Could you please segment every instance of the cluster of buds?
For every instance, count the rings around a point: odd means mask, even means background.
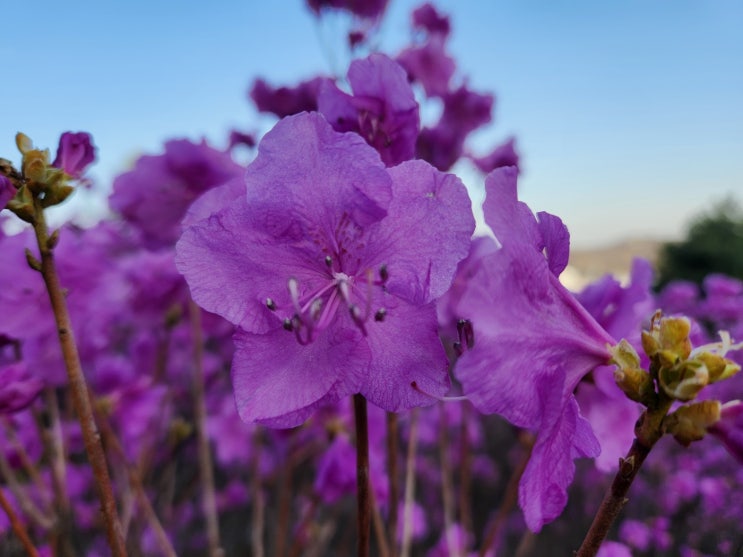
[[[82,132],[76,133],[66,132],[61,136],[56,158],[51,163],[49,149],[36,149],[28,136],[19,132],[16,136],[16,144],[22,155],[21,172],[14,168],[10,162],[5,159],[0,159],[0,202],[0,209],[5,207],[26,222],[33,222],[36,210],[35,200],[44,208],[62,203],[73,191],[70,181],[79,179],[86,168],[95,159],[95,150],[89,134]]]
[[[691,330],[690,321],[684,317],[663,317],[659,311],[652,318],[650,330],[642,332],[642,347],[650,362],[647,371],[642,367],[640,357],[632,346],[625,340],[611,348],[613,362],[617,367],[614,373],[616,383],[629,398],[653,410],[667,404],[684,403],[663,419],[662,426],[663,432],[672,434],[677,441],[685,446],[704,437],[710,428],[719,422],[723,405],[718,400],[706,400],[693,402],[702,389],[708,385],[731,377],[742,369],[733,361],[725,357],[728,351],[743,348],[743,343],[733,344],[728,333],[724,331],[720,332],[721,341],[693,348],[689,337]]]

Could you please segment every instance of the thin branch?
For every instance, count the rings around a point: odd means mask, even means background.
[[[33,225],[41,258],[40,271],[46,286],[56,323],[58,336],[68,377],[70,391],[74,408],[80,423],[87,455],[92,468],[105,524],[108,543],[115,557],[125,557],[127,553],[118,515],[105,455],[89,401],[87,384],[82,369],[64,293],[57,272],[50,240],[41,199],[37,197],[34,201],[35,212]]]
[[[370,543],[371,508],[369,474],[369,450],[368,427],[367,405],[365,397],[359,393],[353,396],[356,434],[357,476],[357,528],[358,534],[357,553],[358,557],[369,557]]]
[[[0,490],[0,505],[8,516],[12,530],[21,542],[29,557],[38,557],[39,555],[26,530],[24,525],[19,519],[5,495],[1,487]]]
[[[225,554],[221,546],[214,480],[213,466],[206,423],[205,381],[203,363],[203,333],[201,321],[201,310],[193,301],[189,299],[189,313],[191,325],[192,340],[194,348],[194,373],[193,384],[194,412],[196,425],[198,460],[202,492],[202,509],[206,518],[207,534],[210,557],[221,557]]]
[[[405,496],[403,515],[403,527],[400,557],[410,557],[412,538],[412,521],[413,523],[412,511],[415,494],[415,457],[417,449],[418,423],[419,409],[415,408],[411,410],[407,460],[406,458]]]

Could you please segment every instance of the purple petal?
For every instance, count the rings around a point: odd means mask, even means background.
[[[7,205],[8,201],[14,197],[16,193],[16,189],[15,188],[7,177],[0,175],[0,211]]]
[[[369,323],[369,334],[366,338],[371,356],[369,371],[361,392],[369,401],[386,410],[395,412],[432,404],[437,400],[414,389],[411,385],[414,381],[420,390],[436,397],[444,396],[450,388],[446,356],[438,336],[437,318],[434,304],[416,306],[390,297],[384,322]]]
[[[567,228],[563,223],[560,218],[549,213],[543,212],[537,213],[538,220],[538,224],[547,258],[550,270],[557,278],[567,266],[569,257],[570,245],[570,236]]]
[[[534,532],[540,531],[543,525],[553,520],[560,515],[567,502],[567,489],[574,477],[575,469],[573,457],[594,457],[600,453],[600,447],[587,422],[580,414],[576,400],[571,396],[562,408],[545,400],[539,401],[547,408],[552,408],[556,413],[545,416],[544,427],[539,429],[539,434],[530,459],[519,486],[519,503],[523,510],[527,526]],[[552,385],[552,392],[543,392],[549,390],[550,386],[545,384],[544,389],[539,391],[539,397],[554,398],[557,385]]]
[[[387,217],[380,223],[368,242],[369,246],[368,264],[386,264],[390,270],[389,292],[417,303],[425,303],[442,295],[450,286],[459,261],[467,255],[474,226],[468,194],[460,180],[453,175],[442,173],[423,161],[409,161],[389,170],[393,183],[394,201],[389,207]]]
[[[253,334],[237,329],[234,338],[236,350],[232,366],[232,378],[238,412],[243,421],[264,423],[273,427],[293,427],[299,425],[320,406],[331,403],[358,391],[369,361],[369,354],[358,331],[350,326],[330,329],[309,345],[301,345],[291,338],[293,334],[280,328],[264,334]]]

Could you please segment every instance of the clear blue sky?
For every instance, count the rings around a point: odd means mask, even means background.
[[[436,4],[452,16],[453,28],[450,49],[473,89],[496,92],[495,124],[476,136],[483,148],[514,133],[523,161],[522,197],[535,209],[559,214],[571,229],[575,246],[597,245],[630,236],[649,235],[664,238],[678,236],[690,217],[729,193],[743,199],[743,3],[737,1],[637,0],[512,0],[468,1],[444,0]],[[101,190],[107,190],[114,175],[127,167],[138,152],[158,152],[163,141],[172,137],[205,138],[223,148],[229,127],[264,130],[271,121],[257,116],[244,95],[254,76],[263,76],[273,83],[292,83],[319,73],[344,73],[347,57],[337,52],[342,28],[337,20],[319,26],[300,0],[129,1],[43,1],[2,3],[4,28],[0,40],[4,80],[0,93],[0,156],[18,161],[13,138],[19,129],[31,136],[37,145],[54,147],[62,130],[88,130],[94,135],[100,157],[93,173]],[[408,14],[418,2],[392,0],[380,38],[393,54],[408,41]],[[477,190],[480,178],[466,170],[462,178]]]

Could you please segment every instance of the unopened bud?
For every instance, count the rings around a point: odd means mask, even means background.
[[[669,368],[663,367],[660,370],[658,375],[659,383],[668,396],[674,399],[682,401],[688,401],[694,399],[697,395],[705,386],[709,384],[709,374],[705,365],[701,361],[688,360]]]
[[[716,400],[707,400],[680,407],[664,419],[663,424],[665,431],[673,435],[677,442],[687,447],[691,442],[700,440],[705,436],[708,428],[720,420],[721,410],[721,403]]]
[[[23,154],[33,149],[33,144],[30,138],[21,132],[16,133],[16,144],[19,151]]]
[[[623,368],[615,370],[614,375],[614,380],[627,397],[636,402],[648,405],[656,399],[653,381],[649,374],[645,371],[639,368]]]

